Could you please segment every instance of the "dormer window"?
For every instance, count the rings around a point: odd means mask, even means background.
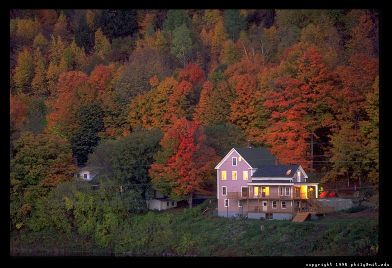
[[[301,172],[299,171],[297,171],[297,178],[298,182],[301,181]]]
[[[232,166],[237,166],[237,157],[233,157],[232,160]]]

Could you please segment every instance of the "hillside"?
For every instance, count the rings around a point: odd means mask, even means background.
[[[112,248],[108,247],[99,247],[89,238],[78,235],[66,236],[60,233],[47,231],[29,234],[25,233],[11,236],[11,247],[25,254],[40,255],[108,255],[112,253],[116,255],[145,256],[304,256],[332,256],[375,255],[378,248],[378,227],[377,218],[354,218],[338,219],[330,218],[301,223],[295,223],[286,221],[264,220],[246,220],[219,218],[201,213],[207,204],[204,204],[196,208],[169,212],[151,212],[133,217],[128,226],[123,225],[125,229],[117,231],[123,235]],[[58,245],[58,237],[62,238],[63,244]]]

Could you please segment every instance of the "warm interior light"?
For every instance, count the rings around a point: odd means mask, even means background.
[[[305,185],[301,185],[301,191],[300,189],[301,197],[302,198],[308,199],[307,198],[307,186]]]

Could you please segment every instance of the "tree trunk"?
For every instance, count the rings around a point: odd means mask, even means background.
[[[193,198],[193,193],[190,193],[190,194],[188,198],[189,208],[192,208]]]
[[[242,45],[246,56],[247,58],[248,59],[249,59],[247,51],[243,43],[241,42]]]

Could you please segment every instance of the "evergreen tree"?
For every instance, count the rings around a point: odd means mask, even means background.
[[[186,64],[188,56],[190,52],[192,46],[192,42],[190,34],[190,31],[186,25],[187,24],[182,24],[182,25],[176,28],[175,29],[173,33],[173,40],[172,42],[171,53],[175,56],[180,60],[182,61],[184,68]]]

